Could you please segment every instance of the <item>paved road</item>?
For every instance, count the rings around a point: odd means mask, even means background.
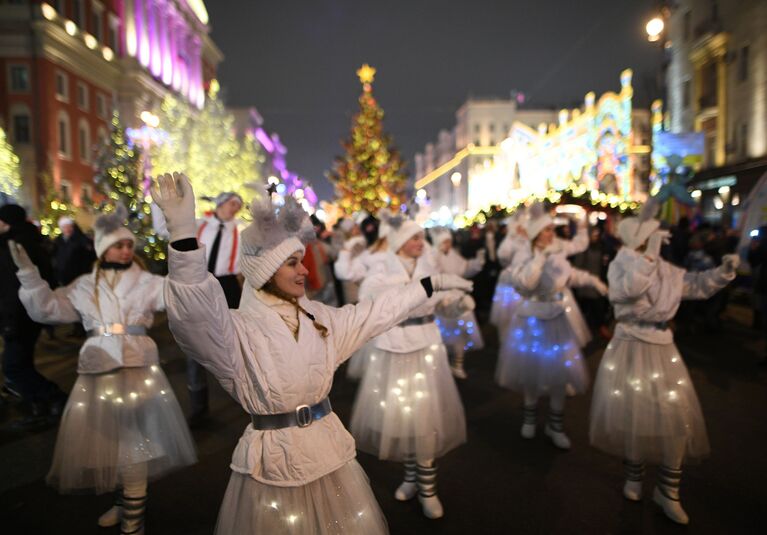
[[[421,516],[417,502],[399,503],[392,498],[401,476],[400,466],[360,454],[359,459],[368,474],[393,534],[674,533],[762,533],[767,502],[767,456],[763,453],[767,443],[767,371],[755,365],[763,347],[753,331],[730,319],[721,333],[700,332],[678,336],[679,345],[689,367],[706,415],[713,455],[703,464],[687,467],[682,484],[683,500],[693,522],[686,529],[670,524],[647,499],[639,504],[625,501],[621,495],[622,478],[620,461],[599,453],[587,444],[587,423],[590,395],[569,399],[565,421],[574,445],[570,452],[557,451],[543,436],[527,442],[517,435],[521,419],[521,396],[499,389],[492,380],[496,351],[492,329],[485,329],[490,342],[483,352],[468,356],[469,379],[459,385],[467,411],[469,442],[440,461],[439,491],[447,512],[442,520],[430,521]],[[3,534],[104,534],[118,531],[98,528],[94,521],[110,504],[111,496],[60,496],[43,484],[55,438],[55,428],[19,435],[8,427],[15,414],[13,406],[0,416],[0,529]],[[212,393],[211,424],[194,432],[201,460],[197,465],[150,485],[147,525],[149,534],[211,534],[228,477],[230,454],[249,419],[217,386]],[[54,342],[43,339],[39,345],[41,369],[67,389],[75,380],[77,340]],[[183,406],[187,407],[183,357],[162,322],[154,330],[166,371]],[[342,420],[348,422],[356,386],[339,373],[330,399]],[[594,372],[602,355],[599,346],[588,350],[588,364]]]

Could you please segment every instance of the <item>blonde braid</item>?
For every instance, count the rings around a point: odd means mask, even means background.
[[[325,326],[316,320],[315,316],[307,311],[298,303],[297,298],[291,296],[279,289],[272,279],[262,287],[262,290],[268,293],[293,305],[296,309],[298,311],[302,313],[312,321],[313,325],[323,339],[329,336],[329,331]]]

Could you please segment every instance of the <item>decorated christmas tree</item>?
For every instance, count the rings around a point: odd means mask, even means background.
[[[19,158],[15,153],[12,146],[7,140],[5,131],[0,126],[0,205],[12,201],[18,202],[21,185],[21,179],[19,167]]]
[[[398,151],[393,147],[392,138],[383,131],[384,112],[373,96],[372,85],[376,70],[366,64],[356,72],[363,86],[363,91],[359,98],[360,111],[353,117],[350,138],[341,143],[345,150],[345,155],[336,159],[331,179],[335,184],[337,202],[347,215],[362,210],[373,213],[384,207],[390,206],[395,210],[406,201],[406,176],[404,172],[405,165]]]
[[[123,205],[129,212],[129,226],[137,237],[137,249],[142,252],[150,264],[151,271],[163,271],[167,250],[167,243],[157,235],[152,225],[150,205],[146,200],[142,185],[143,179],[141,154],[139,148],[130,143],[116,111],[112,116],[109,138],[98,154],[94,165],[96,186],[107,199],[100,211],[107,213],[113,211],[118,204]]]
[[[247,201],[254,195],[249,186],[265,183],[260,170],[265,157],[259,143],[249,133],[241,141],[237,138],[233,115],[227,111],[222,100],[218,96],[217,84],[212,83],[203,110],[196,110],[171,96],[166,97],[157,114],[162,135],[160,142],[153,146],[151,157],[154,174],[183,170],[190,180],[197,195],[202,198],[213,198],[223,191],[236,191]],[[199,211],[206,209],[205,203],[197,203]]]
[[[62,233],[58,225],[59,218],[64,217],[74,217],[74,209],[69,198],[59,192],[55,187],[52,175],[47,171],[40,174],[44,196],[41,203],[41,209],[39,217],[41,232],[44,235],[53,238]]]

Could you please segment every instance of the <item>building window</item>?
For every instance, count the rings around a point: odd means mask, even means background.
[[[99,150],[108,143],[108,139],[106,130],[103,126],[99,126],[97,130],[97,137],[99,146]]]
[[[90,107],[89,104],[89,92],[88,88],[86,84],[82,82],[77,82],[77,104],[79,108],[83,110],[88,111]]]
[[[682,93],[683,109],[689,109],[691,101],[691,82],[689,79],[683,81],[682,89],[683,95]]]
[[[10,65],[9,69],[10,71],[10,91],[13,93],[24,93],[28,92],[30,88],[29,75],[29,69],[27,65]]]
[[[92,28],[92,33],[98,42],[101,43],[103,39],[103,13],[104,9],[103,5],[98,2],[93,1],[92,6],[91,16]]]
[[[60,182],[60,190],[61,196],[64,201],[71,201],[71,193],[72,189],[70,180],[62,179]]]
[[[85,28],[86,19],[85,12],[85,0],[73,0],[72,7],[72,19],[81,29]]]
[[[106,97],[102,94],[98,93],[96,96],[97,111],[97,115],[102,118],[106,118]]]
[[[120,36],[119,27],[120,22],[119,18],[111,14],[109,16],[108,41],[108,46],[113,50],[116,55],[118,55],[120,47],[119,46],[119,34]]]
[[[481,146],[481,140],[478,138],[476,138],[474,142],[474,145],[477,146]]]
[[[90,134],[90,129],[88,124],[85,119],[81,119],[78,126],[78,133],[79,155],[81,162],[86,163],[90,163],[90,153],[91,149]]]
[[[93,198],[93,187],[89,184],[81,184],[81,205],[84,201],[88,202],[92,202]]]
[[[740,126],[740,156],[743,157],[747,156],[748,148],[748,122],[743,122]]]
[[[508,124],[504,123],[503,125],[503,129],[502,133],[505,137],[506,136],[510,133],[509,132],[510,129]]]
[[[25,112],[17,112],[12,115],[13,137],[14,143],[18,145],[23,144],[29,144],[31,141],[31,131],[30,127],[31,123],[29,114]]]
[[[738,60],[738,80],[742,82],[748,80],[749,70],[750,53],[750,49],[749,44],[741,48]]]
[[[480,132],[480,128],[481,128],[480,124],[475,124],[474,127],[474,133],[478,134]]]
[[[689,42],[691,38],[692,32],[692,14],[690,10],[687,10],[683,16],[683,37],[685,42]]]
[[[60,157],[68,159],[71,158],[71,143],[70,122],[68,114],[64,111],[60,111],[58,119],[58,152]]]
[[[60,100],[65,101],[65,102],[69,100],[69,82],[67,74],[60,71],[56,71],[55,75],[56,93],[56,97]]]

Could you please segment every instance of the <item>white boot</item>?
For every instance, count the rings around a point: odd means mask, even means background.
[[[454,358],[451,367],[452,374],[458,379],[466,379],[467,375],[464,368],[464,348],[460,346],[454,349]]]
[[[536,433],[536,410],[537,406],[533,404],[534,405],[524,405],[523,410],[523,424],[520,433],[523,438],[528,439],[534,438]]]
[[[640,461],[633,461],[628,459],[624,459],[623,464],[626,479],[623,490],[623,494],[625,498],[631,501],[640,501],[642,497],[642,486],[645,470],[644,462]]]
[[[571,446],[570,440],[564,432],[563,427],[563,412],[554,410],[550,408],[548,417],[548,421],[545,428],[545,433],[552,441],[555,446],[561,449],[569,450]]]
[[[642,497],[642,482],[638,481],[626,480],[624,486],[623,490],[623,494],[625,498],[631,501],[640,501]]]
[[[462,380],[467,378],[467,375],[463,367],[461,367],[451,366],[451,371],[454,377],[458,379],[462,379]]]
[[[115,505],[112,507],[99,517],[98,522],[99,527],[112,527],[118,525],[120,522],[122,514],[122,509],[119,505]]]
[[[662,465],[658,468],[658,480],[653,495],[653,501],[662,508],[666,516],[673,521],[679,524],[686,525],[689,523],[689,517],[682,507],[679,497],[679,490],[682,472],[681,469],[677,469]]]
[[[405,461],[404,466],[405,469],[404,480],[400,485],[395,492],[395,498],[399,501],[407,501],[415,497],[417,493],[416,475],[417,469],[416,462],[410,459]]]
[[[131,497],[123,495],[123,512],[121,520],[121,535],[144,535],[144,518],[147,498],[146,495],[139,497]]]
[[[418,498],[422,507],[423,513],[427,518],[432,519],[441,518],[444,514],[444,509],[439,499],[436,494],[436,475],[437,469],[433,462],[425,464],[418,463],[417,469]]]
[[[689,517],[682,507],[679,499],[673,499],[666,496],[663,493],[658,487],[655,487],[653,495],[653,501],[662,508],[663,511],[666,516],[673,521],[679,524],[685,525],[689,524]]]

